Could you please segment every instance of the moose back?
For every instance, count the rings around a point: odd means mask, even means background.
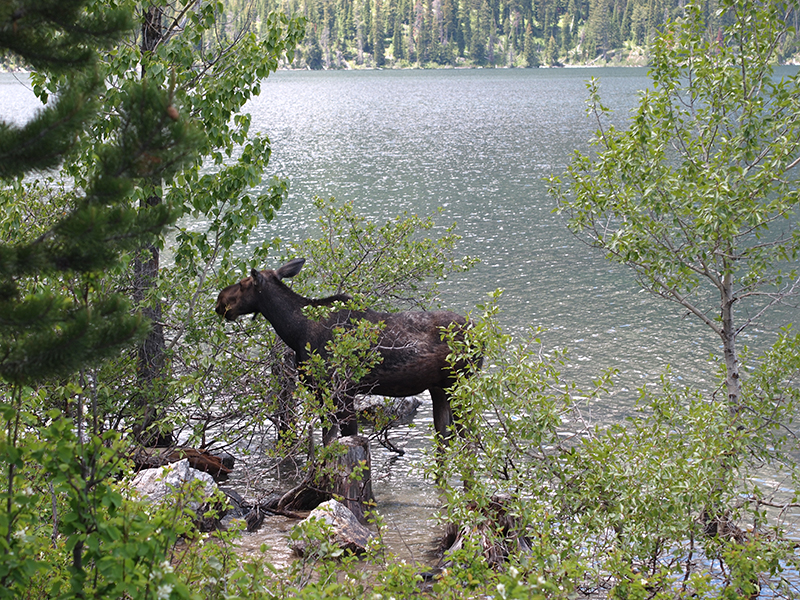
[[[434,425],[440,441],[446,441],[453,420],[448,389],[455,381],[457,372],[467,365],[456,365],[455,372],[447,359],[451,349],[442,338],[443,330],[453,325],[462,330],[467,326],[467,320],[458,314],[447,311],[411,311],[394,313],[342,310],[334,312],[323,320],[314,320],[304,316],[303,307],[327,305],[350,299],[344,294],[321,299],[308,299],[292,291],[282,280],[298,275],[306,259],[296,258],[275,270],[252,271],[250,276],[222,290],[217,298],[216,313],[231,321],[244,314],[262,314],[271,324],[280,338],[296,353],[298,365],[309,359],[309,350],[325,357],[325,347],[336,326],[349,327],[357,318],[384,324],[377,347],[383,359],[358,384],[353,393],[365,393],[394,397],[412,396],[429,389],[433,404]],[[358,427],[353,396],[341,400],[337,410],[336,421],[342,436],[357,434]],[[324,434],[324,443],[328,443],[335,433],[335,427]]]

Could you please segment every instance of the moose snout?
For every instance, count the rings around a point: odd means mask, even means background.
[[[229,320],[233,320],[234,317],[232,315],[229,311],[229,307],[220,294],[217,300],[215,311],[217,314]]]

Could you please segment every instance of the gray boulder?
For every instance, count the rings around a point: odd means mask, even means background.
[[[356,400],[356,410],[361,420],[371,424],[379,424],[388,428],[411,423],[422,401],[418,396],[393,398],[378,396],[358,396]]]
[[[134,478],[131,483],[131,487],[146,501],[153,504],[159,504],[165,502],[180,503],[192,510],[197,514],[199,525],[204,529],[202,522],[206,508],[215,503],[218,488],[213,478],[210,474],[195,469],[190,466],[189,460],[184,459],[177,462],[156,468],[142,470]],[[199,497],[189,494],[189,488],[193,481],[199,481],[200,493]]]
[[[309,514],[307,518],[295,527],[302,528],[303,524],[310,520],[315,519],[323,522],[330,528],[331,534],[330,542],[335,543],[339,548],[356,553],[364,553],[368,543],[373,535],[369,529],[360,523],[351,510],[338,501],[331,499],[321,504]],[[308,547],[309,540],[301,538],[290,541],[290,547],[299,556],[304,556],[315,549]]]

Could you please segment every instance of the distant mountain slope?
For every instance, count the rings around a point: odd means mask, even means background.
[[[308,21],[306,37],[293,63],[295,67],[317,69],[327,68],[473,66],[526,67],[568,64],[647,64],[646,47],[649,39],[670,19],[680,16],[685,0],[225,0],[226,5],[233,10],[237,27],[250,27],[257,31],[271,10],[279,9],[304,15]],[[718,0],[703,0],[709,36],[718,36],[726,16],[718,14]],[[799,50],[794,38],[782,41],[782,58],[786,59]],[[798,20],[796,9],[789,18]]]

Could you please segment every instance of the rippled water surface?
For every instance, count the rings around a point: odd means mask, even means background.
[[[598,423],[631,413],[638,385],[656,382],[668,363],[672,365],[675,378],[707,388],[713,384],[713,371],[706,359],[718,346],[711,334],[677,308],[639,291],[629,271],[612,264],[574,238],[556,213],[543,178],[564,170],[575,148],[585,152],[596,125],[586,114],[586,81],[597,76],[605,104],[614,110],[616,124],[623,126],[641,91],[650,84],[644,69],[609,69],[278,72],[264,83],[261,96],[248,103],[255,130],[268,133],[273,145],[271,172],[291,179],[290,201],[261,232],[262,237],[296,240],[314,234],[311,198],[316,195],[352,201],[360,212],[382,221],[405,211],[427,216],[443,209],[435,221],[443,227],[455,222],[463,241],[459,252],[481,258],[481,264],[468,274],[455,276],[443,284],[442,304],[458,311],[470,311],[495,288],[503,288],[501,321],[509,331],[519,335],[531,326],[544,328],[545,348],[566,347],[571,351],[567,374],[584,386],[606,369],[618,369],[615,388],[591,409]],[[436,529],[431,519],[439,503],[432,482],[421,477],[422,452],[430,443],[430,411],[427,405],[419,412],[414,429],[403,429],[407,454],[401,458],[374,447],[377,504],[387,520],[390,542],[395,549],[417,559],[434,542]],[[30,91],[7,92],[16,82],[0,74],[0,118],[24,118],[32,111]],[[770,323],[752,331],[746,341],[757,348],[772,337]],[[249,536],[253,548],[283,527],[276,524],[274,529]]]
[[[559,70],[462,70],[434,71],[280,72],[268,80],[260,97],[249,104],[256,128],[269,134],[274,148],[272,168],[291,179],[291,201],[264,230],[264,236],[295,240],[312,233],[313,213],[308,201],[316,194],[351,201],[363,212],[381,220],[405,211],[428,215],[443,207],[440,224],[456,222],[463,241],[461,252],[479,257],[482,263],[469,274],[455,277],[444,286],[443,304],[467,312],[497,287],[505,289],[502,304],[504,324],[514,332],[538,325],[547,330],[543,340],[550,347],[569,347],[573,367],[584,382],[608,368],[620,369],[618,390],[600,410],[612,414],[628,407],[636,386],[656,378],[669,361],[681,375],[704,383],[707,379],[705,360],[715,341],[676,309],[639,292],[630,275],[576,240],[553,211],[554,201],[547,193],[546,176],[563,171],[575,148],[586,151],[596,124],[586,115],[586,81],[598,76],[605,102],[614,109],[620,125],[636,103],[637,92],[649,85],[645,69],[563,69]]]
[[[33,116],[41,104],[30,88],[28,75],[20,73],[0,73],[0,119],[9,123],[19,125],[24,123]]]
[[[495,288],[504,288],[501,320],[512,333],[521,334],[530,326],[544,328],[543,340],[547,348],[566,347],[570,350],[567,374],[585,386],[606,369],[618,369],[615,388],[590,410],[599,424],[630,414],[640,385],[657,382],[668,363],[677,379],[707,388],[713,384],[713,369],[706,360],[718,343],[706,330],[674,306],[639,291],[630,273],[574,239],[556,213],[544,177],[564,170],[575,148],[585,152],[597,125],[586,113],[586,81],[597,76],[605,104],[614,110],[614,121],[622,127],[637,102],[637,93],[650,84],[645,69],[564,69],[560,70],[484,70],[322,72],[279,72],[267,81],[260,96],[249,104],[255,128],[269,134],[273,147],[272,169],[291,180],[291,200],[263,230],[263,237],[296,240],[315,233],[310,199],[316,195],[352,201],[360,211],[381,221],[404,211],[428,216],[443,208],[437,222],[446,226],[455,221],[463,238],[460,252],[481,258],[481,264],[468,274],[454,277],[443,285],[443,305],[469,312]],[[424,406],[416,421],[423,426],[408,432],[408,455],[394,459],[374,447],[378,506],[387,518],[393,550],[420,559],[434,545],[438,529],[431,519],[439,503],[432,482],[420,478],[421,449],[429,446],[429,406]],[[747,342],[758,345],[763,332],[753,331]]]

